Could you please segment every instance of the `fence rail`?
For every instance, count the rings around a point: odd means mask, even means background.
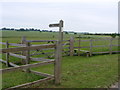
[[[20,70],[25,69],[35,67],[46,65],[55,63],[54,62],[54,60],[53,60],[51,61],[50,61],[39,63],[32,64],[24,65],[17,67],[13,67],[4,69],[0,69],[0,72],[3,73],[4,73],[12,71],[18,70],[22,69]]]
[[[73,56],[73,52],[72,54],[71,52],[75,51],[74,50],[74,49],[78,49],[78,57],[80,54],[80,52],[82,48],[85,49],[83,48],[88,48],[90,53],[90,56],[92,56],[92,54],[97,54],[108,53],[112,54],[114,52],[119,53],[119,51],[117,51],[113,50],[113,46],[117,46],[115,47],[120,46],[119,44],[115,44],[117,45],[113,44],[114,39],[115,40],[119,40],[119,38],[102,38],[96,39],[82,40],[80,39],[80,35],[79,37],[79,40],[74,40],[74,39],[72,36],[70,39],[71,43],[70,44],[70,49],[71,56]],[[109,51],[98,52],[94,52],[93,49],[94,48],[96,47],[108,47]],[[109,42],[109,44],[107,45],[94,45],[95,40],[96,41],[102,41],[105,40]],[[82,47],[81,42],[89,42],[87,45],[89,46],[83,46]],[[74,44],[76,41],[78,46],[76,46],[78,47],[74,46]],[[105,43],[103,43],[103,44],[104,44]],[[102,42],[101,42],[101,43],[102,43]]]
[[[45,45],[34,46],[24,47],[20,47],[10,48],[0,49],[0,53],[4,53],[13,52],[21,51],[30,50],[40,49],[47,48],[51,48],[55,47],[55,44],[48,44],[50,45],[47,44]]]
[[[55,52],[58,52],[59,49],[58,46],[57,46],[58,44],[42,44],[42,45],[34,45],[32,46],[32,45],[31,46],[28,46],[28,45],[31,45],[29,43],[26,42],[26,44],[15,44],[15,43],[8,43],[7,41],[6,43],[0,43],[0,44],[6,45],[6,48],[3,49],[0,49],[0,53],[5,53],[6,54],[6,61],[5,60],[0,59],[0,62],[5,63],[7,66],[14,66],[9,68],[6,68],[6,69],[0,69],[0,74],[3,74],[8,72],[11,72],[11,71],[16,71],[16,70],[19,70],[19,71],[24,71],[28,73],[33,73],[37,75],[45,76],[47,78],[41,79],[36,81],[20,85],[14,87],[11,87],[7,89],[20,88],[20,87],[24,87],[24,86],[30,86],[31,84],[36,84],[47,80],[52,80],[52,79],[55,79],[55,82],[57,84],[57,83],[60,83],[60,78],[58,78],[59,76],[56,76],[60,74],[59,72],[60,72],[59,69],[57,69],[57,68],[60,68],[60,65],[59,65],[59,58],[58,57],[61,57],[59,55],[56,55],[56,54],[58,54],[58,53],[55,53]],[[44,49],[50,50],[51,48],[55,50],[55,52],[52,52],[52,53],[55,53],[55,59],[45,59],[45,58],[32,58],[32,57],[30,57],[31,55],[30,55],[30,51],[32,51],[32,50],[42,50],[43,49],[44,50]],[[46,74],[46,73],[41,73],[41,72],[33,71],[33,70],[30,70],[30,68],[33,68],[33,67],[43,66],[43,65],[54,64],[54,68],[56,68],[56,69],[54,69],[54,75]],[[26,65],[21,65],[21,66],[17,65],[16,64],[9,62],[9,59],[10,59],[9,56],[14,56],[15,57],[23,59],[25,61]],[[39,63],[29,64],[30,61],[43,61]],[[20,51],[24,52],[24,54],[20,55],[19,54],[16,54],[12,52],[20,52]],[[20,46],[20,47],[9,48],[10,44],[11,46]],[[51,53],[51,52],[48,52]],[[56,77],[56,78],[55,78]]]

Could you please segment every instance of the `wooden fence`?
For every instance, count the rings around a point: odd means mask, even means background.
[[[1,44],[7,45],[6,46],[6,48],[2,49],[0,49],[0,53],[5,53],[6,55],[6,60],[4,60],[0,59],[0,61],[4,63],[8,66],[14,66],[9,68],[4,69],[0,69],[0,73],[4,74],[5,73],[17,70],[21,70],[26,72],[28,73],[32,73],[46,77],[46,78],[39,80],[33,82],[20,85],[12,87],[11,87],[8,89],[18,88],[26,86],[27,87],[34,84],[37,84],[44,81],[49,80],[55,79],[55,84],[59,84],[60,82],[60,56],[58,54],[60,50],[58,42],[56,40],[56,44],[52,44],[36,45],[37,46],[33,45],[33,46],[24,41],[24,43],[22,44],[9,43],[9,42],[4,43],[0,43]],[[38,50],[44,49],[48,49],[50,48],[54,48],[55,50],[55,59],[51,59],[37,58],[31,58],[30,53],[31,50],[35,50],[39,49]],[[46,65],[48,65],[49,64],[54,64],[54,75],[46,74],[47,73],[38,72],[30,70],[30,68],[35,67]],[[25,65],[23,65],[19,66],[9,61],[9,57],[12,56],[19,58],[24,59]],[[30,64],[30,61],[43,61],[39,63]],[[19,47],[9,48],[10,44],[12,46],[21,46]],[[23,52],[21,54],[23,55],[17,54],[15,53],[17,52],[21,52],[19,51]]]
[[[70,56],[73,56],[74,55],[73,51],[74,53],[76,49],[78,52],[78,57],[80,55],[80,51],[83,52],[84,52],[88,55],[86,56],[92,56],[94,54],[100,54],[109,53],[110,54],[115,53],[119,53],[120,51],[119,50],[115,51],[111,48],[113,48],[113,46],[119,47],[120,45],[118,44],[113,44],[114,39],[115,40],[118,40],[118,38],[105,38],[95,39],[81,40],[79,37],[79,40],[74,40],[74,39],[72,36],[70,39]],[[93,49],[94,48],[96,47],[108,47],[109,49],[109,51],[94,52]],[[101,44],[103,45],[94,45],[93,41],[94,42],[103,41],[106,40],[110,43],[108,45],[104,45],[104,43]],[[81,42],[89,42],[89,45],[85,46],[81,46]],[[75,47],[74,44],[75,43],[77,42],[78,43],[78,47]],[[83,50],[86,48],[88,48],[88,50]]]
[[[4,69],[0,69],[0,73],[5,73],[11,71],[20,70],[24,71],[23,70],[28,73],[32,73],[43,76],[47,77],[41,80],[36,81],[29,83],[24,84],[13,87],[10,88],[16,88],[20,87],[29,86],[33,84],[39,83],[44,81],[49,80],[55,79],[55,83],[57,84],[60,83],[60,65],[61,55],[59,55],[59,52],[61,48],[60,46],[60,42],[59,42],[56,40],[27,40],[24,36],[21,41],[21,44],[12,43],[6,42],[0,42],[0,44],[6,45],[6,48],[2,49],[0,49],[0,53],[5,53],[6,55],[6,60],[4,60],[0,59],[0,61],[4,63],[8,66],[12,66],[14,67]],[[81,40],[80,38],[77,40],[76,40],[72,37],[71,36],[70,40],[63,40],[62,46],[62,51],[63,55],[68,55],[73,56],[75,54],[75,50],[77,50],[78,54],[79,57],[82,54],[79,52],[83,52],[86,53],[87,56],[92,56],[94,54],[98,54],[107,53],[111,54],[115,52],[117,53],[120,52],[119,50],[117,51],[113,51],[113,46],[120,46],[119,44],[113,44],[113,41],[116,40],[117,40],[117,38],[113,39],[114,38],[106,38],[106,39],[109,43],[108,45],[104,45],[104,42],[103,45],[94,45],[93,41],[94,42],[100,40],[98,41],[102,41],[105,39],[97,39]],[[47,73],[38,72],[30,70],[30,68],[35,67],[41,66],[43,65],[47,65],[49,64],[54,64],[54,75],[46,74]],[[9,57],[11,56],[15,56],[13,57],[21,58],[23,62],[22,63],[26,65],[19,66],[11,62],[10,63]],[[39,55],[42,53],[43,54],[44,54],[50,57],[48,54],[52,54],[53,57],[55,57],[55,59],[36,58],[32,58],[33,55]],[[108,47],[109,49],[109,51],[95,52],[93,50],[94,47]],[[34,42],[39,42],[37,43],[44,42],[51,42],[54,44],[43,44],[35,45],[31,43]],[[85,46],[81,46],[82,41],[83,42],[89,42],[89,45]],[[43,61],[40,63],[30,64],[30,61]],[[40,51],[41,53],[32,53],[33,54],[29,53],[32,51]],[[43,52],[47,50],[54,50],[54,52]],[[78,42],[78,47],[76,47],[75,48],[74,43]],[[12,46],[17,46],[13,48],[11,48],[9,47]],[[88,48],[88,50],[85,50],[85,48]],[[66,50],[67,48],[67,52]]]
[[[62,54],[63,52],[62,56],[67,56],[65,55],[69,56],[67,55],[73,56],[77,50],[77,53],[78,51],[77,55],[80,56],[80,52],[86,53],[87,58],[88,56],[92,56],[94,54],[102,54],[107,53],[111,54],[114,53],[118,53],[120,52],[119,50],[113,51],[112,47],[113,48],[114,46],[118,47],[116,46],[120,46],[120,45],[112,43],[114,40],[118,40],[118,38],[107,38],[93,39],[83,40],[79,38],[78,40],[77,40],[72,37],[71,36],[69,40],[63,40],[62,47]],[[16,46],[24,46],[22,47],[29,46],[34,46],[32,47],[36,46],[36,47],[40,45],[32,45],[33,42],[39,43],[43,42],[41,43],[45,42],[43,43],[47,42],[45,43],[52,42],[54,44],[56,44],[57,40],[28,40],[24,37],[23,37],[21,42],[23,43],[21,44],[9,43],[9,45]],[[33,50],[31,51],[36,51],[29,55],[31,56],[35,55],[39,55],[43,54],[46,55],[47,58],[52,57],[54,57],[54,53],[56,52],[52,51],[53,50],[55,49],[53,48],[46,48],[48,49],[44,48],[46,49],[42,49],[38,50],[40,49]],[[109,51],[105,51],[97,52],[93,51],[93,47],[94,48],[97,47],[104,47],[102,48],[107,47],[109,48]],[[101,45],[94,45],[94,43],[92,42],[103,41],[105,40],[109,41],[109,44],[108,45],[104,45],[104,43]],[[85,46],[81,46],[83,45],[81,43],[84,42],[89,42],[89,45]],[[0,41],[0,45],[1,44],[7,45],[5,46],[8,47],[7,44],[8,43],[1,43]],[[77,48],[74,44],[74,43],[78,42],[76,43],[78,43]],[[51,50],[50,52],[44,52],[48,50]],[[24,56],[24,51],[23,54]],[[86,49],[87,47],[87,51]]]

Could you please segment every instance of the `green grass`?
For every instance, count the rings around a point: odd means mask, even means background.
[[[27,73],[18,71],[14,71],[12,72],[6,73],[2,75],[2,86],[3,84],[2,88],[7,88],[22,84],[35,81],[36,80],[38,80],[44,78],[44,77],[36,75],[31,73]]]
[[[118,76],[118,55],[114,55],[116,54],[112,55],[103,55],[91,57],[90,58],[74,56],[75,57],[64,57],[62,61],[62,71],[61,85],[57,86],[52,83],[54,82],[51,82],[37,86],[34,87],[53,88],[104,88],[109,86],[117,80]],[[48,65],[46,66],[41,67],[37,68],[34,68],[34,70],[52,74],[53,65]]]
[[[55,84],[51,81],[47,83],[41,84],[37,86],[33,86],[33,87],[54,88],[102,88],[110,86],[112,83],[116,82],[116,81],[118,77],[118,54],[114,54],[112,55],[104,55],[96,56],[88,58],[80,56],[81,57],[77,56],[69,57],[71,56],[65,57],[63,57],[62,64],[62,68],[61,77],[62,75],[61,81],[61,85],[53,85]],[[23,72],[12,72],[7,74],[7,73],[3,75],[3,87],[8,87],[20,84],[24,84],[22,83],[33,81],[42,78],[35,75],[28,74]],[[46,73],[53,74],[53,69],[54,69],[53,65],[47,65],[45,66],[38,67],[36,68],[32,68],[32,70],[33,70]]]

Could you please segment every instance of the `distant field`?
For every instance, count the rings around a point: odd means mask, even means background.
[[[2,42],[10,41],[8,42],[11,43],[20,43],[21,41],[22,36],[26,36],[27,40],[57,40],[58,38],[58,33],[56,32],[46,32],[30,31],[2,31]],[[64,35],[64,40],[69,40],[71,36],[75,38],[75,40],[79,40],[78,39],[74,37],[78,37],[79,35],[84,38],[81,38],[81,40],[89,40],[92,38],[93,39],[98,39],[99,40],[98,41],[93,41],[93,45],[106,45],[106,47],[97,47],[93,48],[93,52],[105,51],[109,51],[109,47],[108,46],[110,43],[110,41],[106,39],[103,39],[101,38],[107,38],[105,37],[110,38],[112,37],[110,36],[106,36],[100,35],[102,36],[98,35],[86,35],[80,34],[82,35],[78,34],[73,35],[75,34],[64,34],[63,37]],[[89,46],[90,44],[90,42],[89,41],[87,42],[81,42],[81,46]],[[118,40],[117,39],[113,41],[113,44],[116,45],[118,44]],[[117,51],[118,49],[117,45],[116,47],[115,45],[113,48],[113,51]],[[73,46],[78,47],[78,43],[77,42],[73,44],[75,45]],[[88,50],[89,52],[89,48],[84,48],[84,50]],[[32,43],[35,44],[44,44],[42,43]],[[103,40],[99,41],[100,39],[101,39]],[[4,45],[3,48],[5,47]],[[87,38],[88,37],[90,38]]]

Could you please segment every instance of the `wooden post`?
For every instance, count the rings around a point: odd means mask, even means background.
[[[9,67],[10,66],[9,61],[9,53],[6,53],[6,62],[7,60],[6,66]],[[7,40],[6,43],[6,48],[9,48],[9,44]]]
[[[55,52],[55,58],[54,71],[55,84],[60,84],[60,80],[61,76],[60,77],[61,71],[61,62],[60,58],[61,60],[60,56],[59,51],[60,53],[60,47],[59,42],[56,43]]]
[[[27,37],[23,36],[21,42],[22,44],[26,44],[26,38]],[[26,55],[26,51],[22,51],[22,55],[25,56]],[[22,64],[26,64],[24,59],[22,59]]]
[[[28,64],[30,63],[30,50],[29,50],[27,51],[26,52],[26,61],[25,59],[27,65]],[[29,47],[30,45],[30,43],[28,42],[26,42],[26,47]],[[30,71],[29,67],[27,70],[26,68],[26,72],[30,72]]]
[[[79,45],[78,52],[78,56],[80,56],[80,34],[79,36]]]
[[[63,34],[63,20],[59,20],[61,21],[57,24],[50,24],[49,27],[59,27],[59,32],[58,41],[56,46],[55,57],[55,61],[54,74],[55,80],[55,84],[60,84],[61,72],[61,67],[62,53],[62,48]]]
[[[55,58],[55,65],[54,70],[55,68],[54,72],[55,82],[55,84],[60,84],[61,72],[61,67],[62,53],[62,49],[63,35],[63,22],[64,21],[60,20],[59,25],[59,34],[58,41],[56,45]]]
[[[112,54],[112,44],[113,38],[111,38],[110,41],[109,49],[109,53]]]
[[[72,37],[70,37],[70,56],[73,56],[74,52],[74,38]]]
[[[92,56],[92,52],[93,40],[91,38],[90,43],[90,56]]]

